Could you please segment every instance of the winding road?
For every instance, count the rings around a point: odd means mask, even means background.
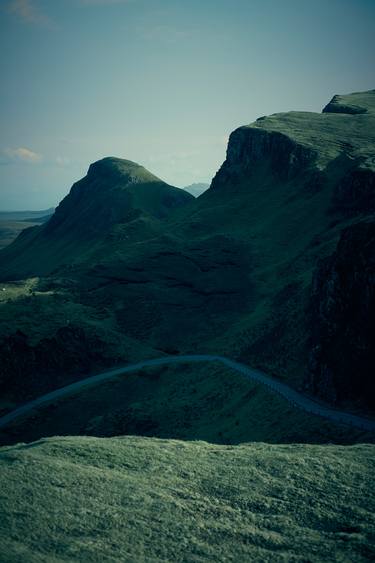
[[[140,370],[147,367],[167,365],[190,362],[219,362],[247,378],[266,386],[273,392],[281,395],[294,406],[311,414],[316,415],[340,424],[348,425],[368,431],[375,432],[375,420],[370,419],[338,410],[316,401],[267,375],[243,364],[219,355],[179,355],[147,360],[114,369],[82,379],[76,382],[46,394],[19,407],[0,418],[0,429],[16,419],[23,416],[37,408],[53,402],[57,399],[73,394],[86,388],[111,379],[116,376]]]

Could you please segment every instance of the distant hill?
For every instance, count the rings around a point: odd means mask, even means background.
[[[322,113],[294,112],[275,114],[235,130],[230,136],[226,159],[206,192],[196,199],[183,190],[169,186],[139,165],[110,157],[92,165],[86,177],[75,184],[47,224],[24,231],[11,245],[0,252],[0,280],[19,280],[17,287],[7,286],[4,295],[14,295],[2,307],[3,362],[0,368],[0,379],[20,390],[25,373],[32,385],[44,384],[37,367],[42,364],[45,375],[78,373],[98,364],[98,356],[105,364],[128,361],[129,354],[145,356],[194,351],[218,353],[237,358],[330,401],[374,410],[375,405],[371,389],[375,368],[374,341],[374,297],[375,133],[375,91],[334,97]],[[21,279],[42,276],[33,290]]]
[[[54,212],[54,208],[50,208],[50,209],[38,211],[10,211],[8,212],[0,211],[0,249],[5,247],[15,240],[22,231],[27,228],[41,224],[48,221]]]
[[[192,184],[187,186],[183,188],[185,190],[190,193],[194,196],[197,197],[207,190],[209,188],[209,184],[203,183],[194,183]]]
[[[40,221],[43,217],[44,220],[52,215],[54,211],[54,208],[48,208],[50,209],[35,211],[0,211],[0,221],[27,221],[31,222],[37,219]]]

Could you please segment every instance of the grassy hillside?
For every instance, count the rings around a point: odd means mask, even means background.
[[[204,442],[181,442],[132,437],[109,439],[67,437],[43,440],[26,446],[22,445],[0,449],[1,561],[55,562],[70,561],[216,561],[312,561],[369,561],[374,558],[375,500],[371,485],[374,472],[374,447],[364,445],[351,447],[253,444],[237,446],[210,445]]]
[[[237,444],[252,441],[274,443],[333,443],[346,444],[375,442],[375,435],[346,426],[341,426],[309,414],[292,406],[283,398],[264,387],[219,364],[187,365],[147,368],[133,374],[125,374],[107,382],[62,399],[31,413],[24,420],[20,419],[0,430],[0,444],[33,441],[45,436],[64,435],[88,435],[108,437],[122,435],[135,435],[188,440],[202,440],[219,444]]]
[[[141,229],[154,235],[159,233],[161,221],[174,209],[195,199],[185,191],[166,184],[143,167],[131,161],[112,157],[107,157],[91,165],[86,176],[74,184],[69,192],[56,209],[50,220],[40,227],[24,232],[10,247],[3,250],[0,256],[0,276],[7,279],[17,279],[33,274],[49,274],[58,267],[65,266],[69,267],[75,262],[89,261],[93,262],[97,246],[104,241],[110,242],[114,237],[118,242],[127,238],[126,232],[117,232],[117,226],[134,228],[140,225]]]
[[[167,216],[160,220],[164,206],[163,193],[181,195],[135,163],[109,158],[92,165],[87,177],[76,184],[48,224],[21,237],[0,254],[0,276],[36,277],[38,271],[44,274],[32,299],[19,298],[1,306],[4,319],[2,334],[11,335],[22,324],[31,340],[37,341],[42,329],[52,335],[71,318],[86,330],[89,325],[118,343],[112,357],[127,360],[121,353],[123,339],[137,342],[138,350],[145,346],[157,355],[161,352],[213,352],[234,357],[300,387],[308,380],[314,320],[311,315],[312,281],[322,260],[334,253],[343,230],[362,221],[374,221],[375,201],[373,160],[375,91],[338,98],[324,113],[290,112],[259,119],[251,125],[239,128],[230,137],[226,159],[208,190],[196,199],[191,198],[178,207],[172,205]],[[348,394],[344,399],[355,403],[356,396]],[[56,315],[51,316],[51,304],[56,304]],[[42,293],[52,291],[55,296],[46,298]]]

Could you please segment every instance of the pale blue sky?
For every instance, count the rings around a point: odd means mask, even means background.
[[[84,175],[91,162],[108,155],[123,157],[139,162],[171,184],[182,186],[195,182],[209,182],[224,159],[227,137],[232,130],[265,114],[294,109],[320,111],[334,94],[375,88],[374,40],[375,4],[374,0],[0,0],[0,59],[2,80],[0,90],[0,209],[38,209],[55,205],[68,191],[72,183]]]

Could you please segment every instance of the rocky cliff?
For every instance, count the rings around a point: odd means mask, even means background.
[[[307,385],[313,393],[332,402],[354,400],[359,400],[371,408],[375,408],[375,258],[375,221],[358,223],[343,231],[335,252],[320,263],[313,278],[311,297],[311,351],[309,361],[310,372]]]

